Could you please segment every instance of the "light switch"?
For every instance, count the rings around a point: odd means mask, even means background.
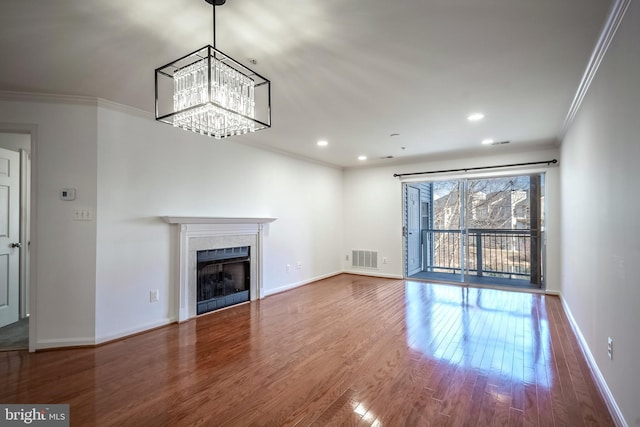
[[[88,208],[76,208],[73,213],[73,220],[76,221],[89,221],[93,220],[93,216],[92,209]]]

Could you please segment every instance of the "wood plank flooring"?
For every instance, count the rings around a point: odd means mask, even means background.
[[[594,384],[558,298],[543,295],[347,275],[341,275],[247,304],[95,348],[39,352],[0,352],[0,403],[68,403],[71,407],[71,426],[515,426],[610,426],[614,424]]]

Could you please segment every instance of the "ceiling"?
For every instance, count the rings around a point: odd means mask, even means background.
[[[490,150],[524,149],[555,144],[611,2],[607,0],[271,0],[228,0],[226,5],[217,8],[217,48],[272,80],[273,128],[215,143],[241,142],[312,159],[340,167],[355,167]],[[154,104],[153,70],[211,42],[212,8],[203,0],[1,0],[0,5],[0,90],[95,96],[152,112]],[[486,117],[475,124],[467,120],[468,114],[481,111]],[[481,140],[510,141],[510,145],[482,146]],[[330,145],[318,148],[317,140],[326,139]],[[358,155],[367,155],[368,161],[358,161]],[[249,65],[248,58],[257,59],[257,65]]]

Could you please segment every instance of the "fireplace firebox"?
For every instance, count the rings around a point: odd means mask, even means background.
[[[236,304],[249,301],[250,277],[250,246],[229,248],[202,250],[197,251],[197,314],[202,314]]]

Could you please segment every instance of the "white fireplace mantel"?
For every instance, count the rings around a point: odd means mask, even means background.
[[[171,216],[163,216],[162,219],[169,224],[263,224],[270,223],[276,220],[278,218],[264,218],[242,217],[193,217]]]
[[[179,246],[179,283],[177,303],[178,322],[185,321],[196,316],[195,254],[198,250],[222,248],[237,244],[251,247],[251,280],[250,301],[263,298],[263,265],[262,261],[264,229],[266,224],[273,222],[277,218],[225,217],[195,217],[163,216],[162,219],[169,224],[178,225],[180,233]]]

